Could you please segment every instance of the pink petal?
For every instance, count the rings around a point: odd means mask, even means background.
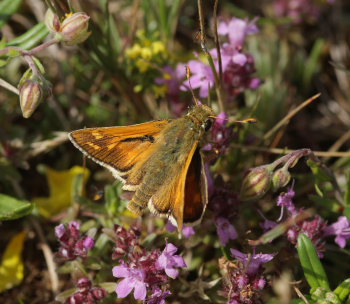
[[[173,256],[173,259],[175,263],[176,267],[187,267],[187,266],[183,258],[183,257],[176,255],[177,256]]]
[[[157,262],[157,267],[163,269],[165,269],[167,266],[167,258],[165,254],[162,254],[158,257]]]
[[[165,252],[170,254],[171,255],[175,254],[176,250],[177,252],[177,247],[172,244],[173,243],[168,243],[165,248],[164,251]]]
[[[118,298],[124,298],[129,295],[133,288],[134,288],[135,282],[129,278],[126,278],[119,282],[116,288],[116,291]]]
[[[335,241],[338,245],[340,248],[345,248],[346,244],[346,240],[345,238],[341,236],[337,236],[335,239]]]
[[[166,274],[170,277],[174,279],[177,278],[178,274],[179,276],[179,271],[177,269],[171,268],[166,268],[165,271]]]
[[[218,34],[220,35],[224,35],[228,34],[228,26],[226,22],[221,22],[218,27]]]
[[[124,277],[128,277],[129,276],[129,272],[128,267],[127,267],[123,265],[121,265],[113,267],[112,272],[114,277],[120,278]]]
[[[135,285],[134,294],[134,298],[137,300],[145,300],[147,292],[146,288],[146,284],[143,282],[136,282]]]
[[[238,53],[232,57],[233,62],[241,66],[245,65],[247,61],[247,57],[244,54]]]

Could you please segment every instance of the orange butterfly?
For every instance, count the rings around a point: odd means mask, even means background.
[[[147,206],[152,213],[169,217],[181,232],[183,224],[193,224],[200,221],[205,210],[208,199],[207,190],[207,182],[200,147],[201,142],[210,128],[215,117],[212,109],[205,105],[196,104],[184,117],[172,120],[162,120],[127,126],[81,129],[70,133],[69,138],[76,147],[91,159],[110,170],[117,179],[121,180],[124,184],[122,189],[134,192],[132,199],[128,203],[128,209],[140,216]]]

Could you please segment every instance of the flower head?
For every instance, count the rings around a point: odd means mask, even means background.
[[[233,240],[237,238],[238,236],[237,232],[235,228],[226,218],[222,217],[218,217],[215,221],[216,226],[217,228],[217,232],[222,246],[226,246],[226,244],[230,241],[228,240]]]
[[[264,288],[266,284],[266,280],[262,274],[262,269],[260,269],[255,273],[247,273],[245,264],[241,260],[229,261],[222,257],[219,261],[219,266],[224,277],[223,283],[224,287],[223,291],[219,292],[224,296],[227,297],[227,303],[234,304],[251,304],[256,303],[259,296],[259,292]]]
[[[117,225],[114,226],[115,236],[115,246],[112,255],[112,259],[116,259],[124,257],[134,252],[136,246],[140,245],[139,244],[139,240],[138,238],[140,234],[140,231],[135,227],[131,227],[131,228],[127,230],[124,227]]]
[[[79,222],[73,221],[68,224],[68,227],[62,224],[55,227],[55,234],[60,244],[60,247],[58,251],[58,255],[62,258],[68,260],[73,260],[79,257],[86,258],[88,251],[94,247],[94,239],[88,236],[81,235],[80,231],[80,227]]]
[[[180,256],[175,254],[177,250],[177,247],[170,243],[167,243],[167,244],[164,250],[157,260],[156,264],[159,269],[164,269],[165,273],[170,277],[174,279],[179,275],[179,270],[175,268],[186,267],[187,267],[185,262],[183,258]]]
[[[97,287],[93,287],[91,281],[87,278],[84,277],[79,279],[76,285],[78,291],[76,292],[67,299],[67,303],[70,304],[93,304],[101,300],[107,295],[107,291],[105,289]]]
[[[255,23],[256,23],[256,18],[251,21],[245,19],[245,20],[233,17],[230,21],[226,22],[224,21],[219,23],[218,30],[218,35],[228,35],[229,40],[231,45],[235,47],[242,47],[245,41],[246,36],[254,34],[258,32],[258,28]]]
[[[335,241],[339,246],[339,247],[343,248],[346,246],[346,242],[350,237],[350,220],[345,216],[339,216],[338,221],[326,227],[324,231],[325,235],[326,236],[330,235],[334,235],[336,236]]]
[[[287,238],[292,244],[296,245],[299,233],[305,233],[311,240],[315,246],[319,256],[322,257],[322,251],[324,251],[324,233],[326,226],[325,222],[320,216],[316,216],[310,220],[306,220],[299,222],[291,227],[287,231]]]

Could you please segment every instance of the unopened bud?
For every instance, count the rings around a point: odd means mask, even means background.
[[[72,45],[80,43],[86,40],[91,33],[88,30],[88,25],[90,17],[86,13],[82,12],[78,12],[73,14],[65,19],[61,24],[60,29],[58,34],[57,32],[59,38],[66,42],[67,44]]]
[[[39,82],[38,82],[34,80],[27,80],[20,88],[20,104],[22,112],[24,118],[29,118],[33,113],[43,99],[43,90]]]
[[[55,33],[59,31],[60,29],[60,24],[59,17],[53,13],[51,9],[48,9],[45,15],[45,24],[51,33]]]
[[[276,191],[281,188],[287,185],[289,182],[291,178],[291,175],[286,167],[282,167],[274,172],[272,178],[272,183],[273,191]]]
[[[40,77],[31,75],[31,74],[26,72],[22,78],[19,84],[19,89],[20,105],[22,112],[23,118],[29,118],[33,113],[41,102],[45,100],[51,93],[51,86],[49,82],[45,80],[42,74]]]
[[[252,200],[261,198],[269,189],[271,184],[271,178],[272,168],[269,166],[260,166],[262,167],[257,167],[250,170],[246,175],[243,180],[241,189],[240,194],[240,199],[244,201]]]

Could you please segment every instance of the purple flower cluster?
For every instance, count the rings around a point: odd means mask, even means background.
[[[236,260],[232,261],[228,261],[223,258],[220,261],[220,267],[224,275],[224,288],[222,295],[228,299],[227,304],[251,304],[256,303],[259,293],[266,285],[266,280],[262,273],[263,273],[263,269],[262,265],[270,261],[274,258],[275,254],[245,254],[235,249],[231,249],[231,254]]]
[[[318,253],[319,257],[323,257],[324,245],[325,245],[324,238],[324,231],[326,227],[326,222],[319,216],[315,216],[314,219],[301,221],[289,228],[287,232],[287,237],[290,242],[295,245],[297,244],[297,240],[300,233],[303,233],[307,235],[313,243]]]
[[[322,257],[324,249],[325,242],[324,241],[324,230],[326,226],[326,222],[319,216],[316,216],[310,220],[303,220],[292,226],[286,231],[287,239],[294,245],[296,245],[299,234],[302,233],[306,234],[311,240],[315,246],[317,250],[319,256]],[[277,199],[277,205],[282,207],[281,215],[278,221],[282,219],[283,215],[283,210],[286,209],[288,218],[294,217],[300,213],[303,209],[297,209],[294,204],[293,199],[295,195],[295,191],[290,187],[286,193],[281,193]]]
[[[293,23],[297,24],[302,22],[305,18],[312,19],[317,19],[320,15],[322,9],[322,5],[320,1],[310,0],[274,0],[274,6],[275,12],[278,17],[287,17],[291,19]],[[332,4],[336,0],[327,0],[328,3]]]
[[[251,54],[242,52],[246,36],[257,33],[258,29],[255,23],[255,20],[251,21],[236,18],[232,18],[229,22],[220,22],[218,29],[218,34],[227,38],[228,42],[221,45],[222,79],[222,84],[229,98],[232,99],[241,93],[246,89],[255,89],[259,87],[261,83],[260,79],[251,76],[255,71],[255,66],[254,59]],[[189,78],[193,89],[199,88],[199,93],[200,97],[207,97],[210,89],[214,86],[214,75],[209,65],[206,64],[199,60],[193,60],[187,63],[193,75]],[[216,70],[219,71],[219,63],[218,54],[216,48],[209,51],[213,59]],[[181,88],[185,90],[190,89],[186,80]]]
[[[223,187],[217,187],[212,190],[208,207],[210,209],[214,212],[215,216],[215,223],[221,246],[226,246],[230,240],[235,240],[238,236],[237,232],[235,228],[231,223],[233,219],[237,214],[238,198],[237,194]]]
[[[218,34],[226,38],[227,42],[221,45],[222,79],[222,86],[226,92],[229,99],[232,99],[247,89],[255,89],[259,87],[261,83],[260,79],[252,76],[255,71],[255,65],[253,55],[243,52],[243,46],[247,35],[257,34],[258,30],[254,20],[250,21],[236,18],[232,18],[229,22],[220,22],[218,29]],[[168,91],[168,96],[171,102],[172,111],[178,114],[184,109],[183,104],[180,100],[180,90],[185,91],[190,90],[190,86],[188,81],[184,79],[186,72],[185,66],[190,67],[191,75],[189,80],[193,89],[198,89],[200,98],[206,98],[209,94],[209,90],[213,88],[215,81],[213,72],[210,66],[199,59],[191,60],[185,64],[180,62],[175,69],[168,66],[163,68],[163,74],[162,78],[157,78],[156,83],[162,85],[167,85]],[[219,61],[216,48],[209,51],[214,63],[215,68],[218,73],[219,70]]]
[[[78,222],[74,221],[69,223],[67,227],[63,224],[61,224],[55,227],[55,234],[60,244],[58,252],[58,256],[66,260],[74,260],[79,257],[86,258],[88,251],[94,247],[94,241],[91,237],[87,236],[81,235],[80,230],[80,226]]]
[[[116,291],[118,298],[125,298],[133,291],[134,298],[137,300],[142,300],[148,303],[165,303],[165,299],[170,293],[166,288],[169,282],[169,277],[175,279],[179,274],[178,268],[186,267],[184,259],[180,256],[175,254],[177,249],[173,244],[167,243],[165,248],[162,253],[157,249],[149,251],[142,247],[139,242],[137,230],[134,228],[127,230],[121,226],[115,225],[116,239],[116,246],[113,255],[114,258],[119,258],[120,265],[114,267],[112,271],[114,277],[123,278],[117,285]]]
[[[66,303],[69,304],[92,304],[96,303],[101,300],[107,295],[107,291],[105,289],[97,287],[92,287],[92,282],[87,278],[83,278],[85,277],[79,279],[76,286],[78,290],[77,292],[76,292],[67,299]]]

